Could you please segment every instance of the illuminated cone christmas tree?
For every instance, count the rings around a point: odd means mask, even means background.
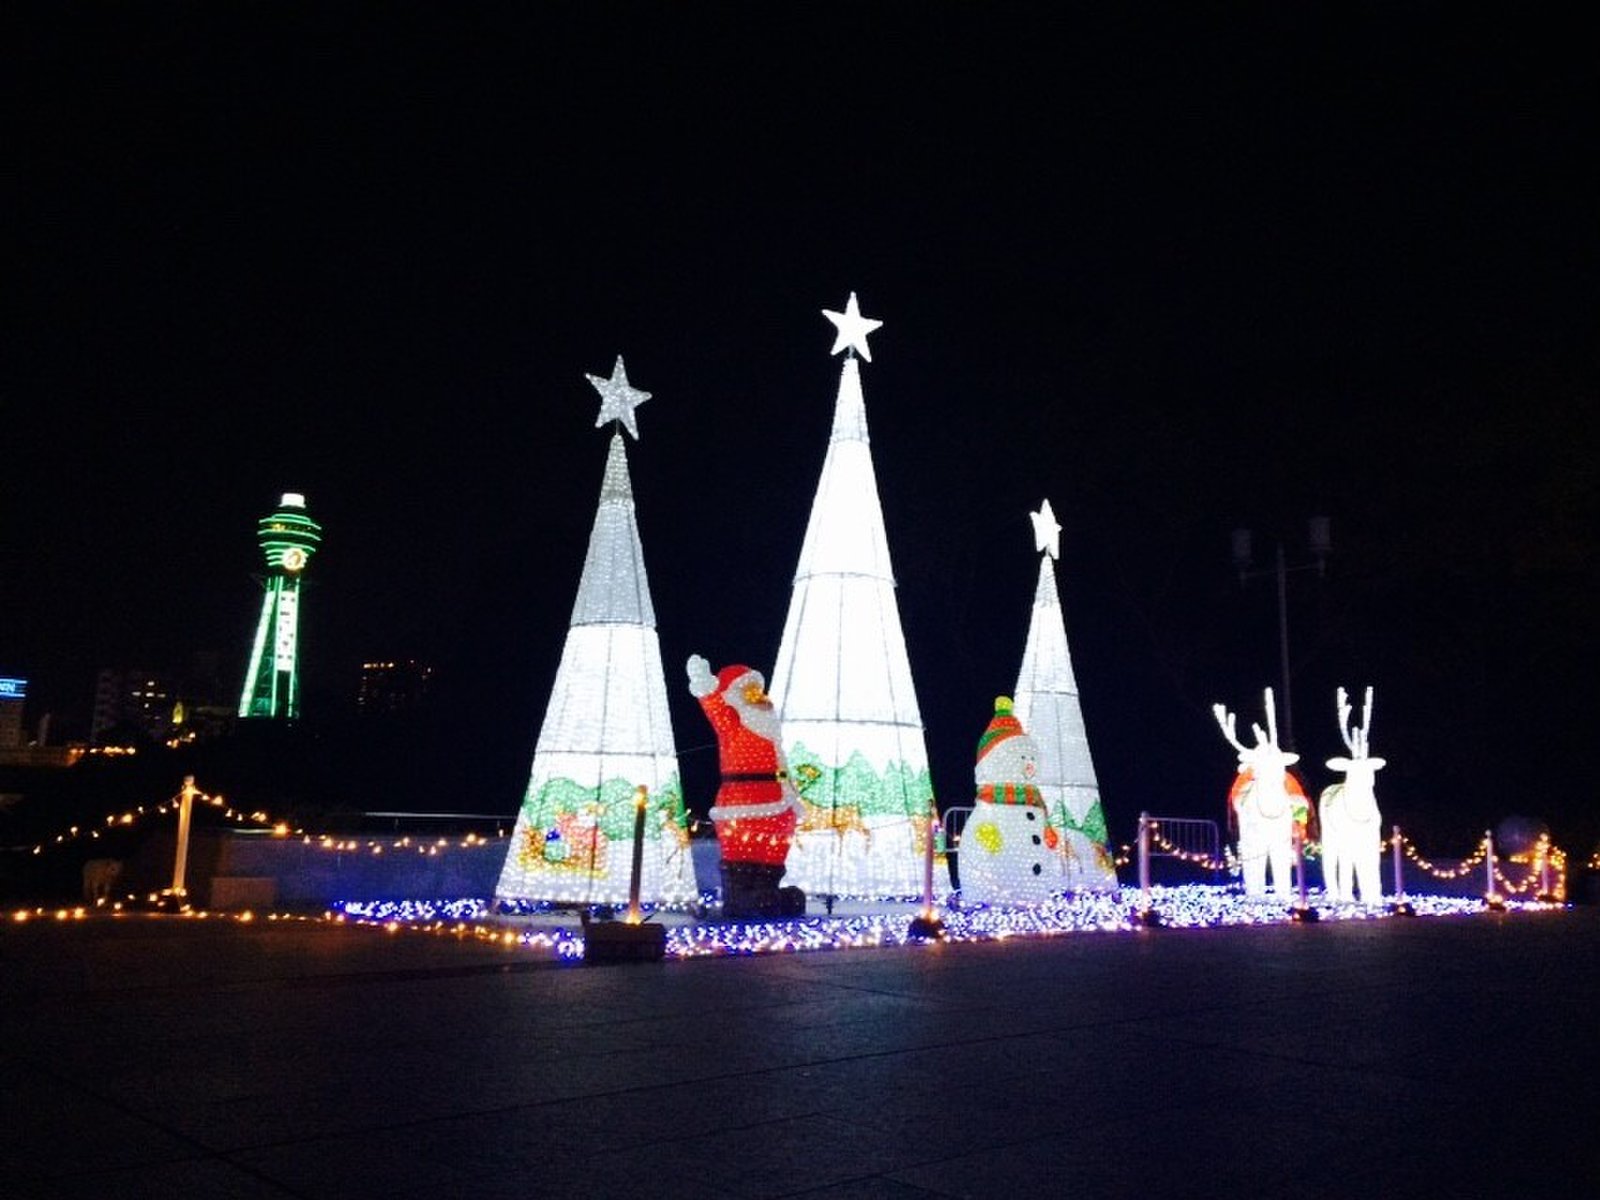
[[[790,850],[785,880],[814,896],[902,897],[921,894],[922,849],[933,799],[924,734],[896,602],[894,580],[870,449],[858,357],[871,361],[865,336],[882,323],[861,316],[853,292],[844,313],[824,312],[839,330],[832,352],[845,351],[830,439],[802,548],[770,691],[781,716],[786,755],[807,810]]]
[[[503,899],[614,904],[629,900],[639,787],[646,792],[639,898],[646,903],[689,900],[696,892],[654,612],[646,575],[621,430],[612,435],[599,501],[568,633],[534,754],[531,776],[495,895]],[[610,379],[587,376],[603,398],[597,427],[613,419],[638,438],[633,409],[650,395],[629,386],[620,355]]]
[[[1039,747],[1036,781],[1047,809],[1053,845],[1058,852],[1062,889],[1114,889],[1117,883],[1107,843],[1107,829],[1072,666],[1054,567],[1059,551],[1059,528],[1048,500],[1032,515],[1037,550],[1041,552],[1039,576],[1022,663],[1014,693],[1014,713]]]

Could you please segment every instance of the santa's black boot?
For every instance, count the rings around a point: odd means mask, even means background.
[[[771,918],[782,915],[778,884],[784,870],[783,866],[748,862],[732,862],[724,860],[721,866],[723,916],[736,919],[755,918]]]

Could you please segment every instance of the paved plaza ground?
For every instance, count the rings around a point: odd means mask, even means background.
[[[1600,909],[1549,911],[1218,929],[1175,929],[611,965],[568,963],[484,940],[311,921],[202,920],[146,915],[10,922],[0,929],[0,1197],[42,1197],[676,1197],[934,1198],[939,1197],[1330,1197],[1595,1195],[1600,1157]]]

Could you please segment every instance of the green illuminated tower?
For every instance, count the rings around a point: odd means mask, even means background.
[[[277,510],[259,520],[257,537],[266,560],[265,593],[239,708],[240,718],[296,719],[299,715],[299,686],[297,656],[300,591],[304,570],[321,540],[321,526],[306,513],[303,495],[285,492]]]

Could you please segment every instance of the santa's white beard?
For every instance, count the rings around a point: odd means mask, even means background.
[[[734,688],[729,688],[726,698],[730,706],[738,715],[743,726],[752,732],[775,744],[779,744],[780,734],[780,723],[776,710],[770,705],[759,706],[748,703]]]

